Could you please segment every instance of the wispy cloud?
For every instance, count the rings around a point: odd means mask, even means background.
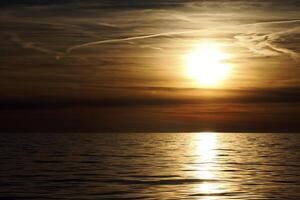
[[[31,42],[25,41],[21,38],[15,33],[8,33],[8,34],[10,37],[11,41],[17,44],[26,49],[30,49],[38,51],[43,53],[55,55],[57,59],[58,58],[61,56],[65,55],[64,53],[52,50],[44,47],[38,46],[33,42]]]
[[[268,25],[272,25],[276,24],[277,25],[296,24],[296,27],[288,28],[282,28],[285,30],[282,30],[265,34],[263,33],[245,33],[234,36],[234,37],[239,43],[239,44],[248,49],[255,54],[263,56],[276,56],[284,54],[290,56],[295,59],[299,58],[299,52],[292,49],[289,45],[285,45],[284,42],[286,37],[290,37],[294,35],[300,34],[300,26],[297,24],[300,22],[299,18],[294,20],[287,20],[277,21],[261,22],[252,24],[248,24],[245,26]]]

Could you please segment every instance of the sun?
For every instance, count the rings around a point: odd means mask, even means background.
[[[230,71],[230,65],[225,62],[229,59],[229,55],[223,52],[219,44],[212,43],[202,43],[194,50],[185,57],[186,67],[186,71],[189,77],[190,77],[197,81],[197,83],[204,87],[215,87],[219,85],[228,75]]]

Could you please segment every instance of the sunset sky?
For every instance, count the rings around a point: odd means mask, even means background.
[[[165,132],[174,131],[210,131],[287,132],[300,131],[299,117],[300,109],[300,0],[204,0],[200,1],[182,0],[50,0],[9,0],[0,2],[0,96],[0,132],[125,132],[136,131],[140,132],[157,131]],[[227,71],[216,76],[213,71],[212,80],[207,81],[203,75],[214,66],[219,66],[218,72],[226,67]],[[201,71],[196,67],[206,65]]]

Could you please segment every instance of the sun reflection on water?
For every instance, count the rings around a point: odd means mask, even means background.
[[[205,162],[213,162],[215,158],[216,154],[215,149],[217,145],[217,133],[209,132],[203,132],[198,135],[198,141],[197,145],[196,150],[201,158],[202,161]]]
[[[213,181],[217,179],[214,169],[216,161],[216,151],[218,139],[218,135],[217,133],[209,132],[205,132],[197,134],[196,142],[197,141],[195,148],[195,153],[197,156],[197,164],[198,162],[196,174],[199,178],[203,180],[203,183],[202,183],[195,188],[197,192],[203,194],[202,198],[200,199],[211,200],[215,198],[211,195],[217,193],[218,193],[218,186],[216,182]]]

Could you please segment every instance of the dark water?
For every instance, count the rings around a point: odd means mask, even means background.
[[[260,134],[214,133],[180,133],[162,134],[158,133],[136,134],[130,134],[1,134],[0,147],[0,195],[1,199],[203,199],[207,200],[220,199],[300,199],[300,134]]]

